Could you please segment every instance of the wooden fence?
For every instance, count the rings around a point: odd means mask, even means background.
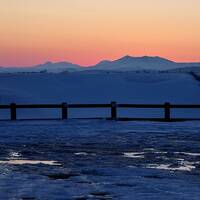
[[[109,104],[69,104],[65,103],[59,104],[34,104],[20,105],[13,103],[9,105],[0,105],[0,110],[5,109],[9,109],[10,111],[10,120],[17,120],[17,110],[20,109],[61,109],[61,115],[60,119],[64,120],[69,118],[69,109],[78,108],[80,109],[85,108],[89,109],[92,108],[105,108],[110,109],[111,115],[110,113],[110,117],[105,118],[111,120],[147,120],[164,121],[168,122],[172,121],[193,120],[200,120],[200,118],[172,118],[171,115],[171,110],[174,109],[200,109],[200,104],[198,105],[190,105],[186,104],[182,105],[178,104],[171,104],[167,102],[163,104],[117,104],[116,102],[112,102]],[[134,108],[156,108],[163,109],[163,117],[157,118],[137,118],[123,117],[123,118],[118,116],[118,108],[123,108],[127,109]],[[98,119],[96,118],[91,118],[94,119]]]

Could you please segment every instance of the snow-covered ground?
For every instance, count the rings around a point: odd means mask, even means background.
[[[200,124],[197,122],[165,123],[147,122],[116,122],[100,120],[69,120],[65,121],[36,121],[0,122],[0,199],[10,199],[15,200],[24,199],[50,200],[95,199],[138,200],[147,199],[156,200],[158,199],[169,200],[173,199],[198,200],[200,195],[200,187],[199,183],[200,173]]]
[[[117,199],[115,200],[178,199],[198,200],[200,195],[199,179],[200,175],[200,127],[199,122],[163,123],[149,122],[126,122],[99,120],[75,120],[71,119],[64,121],[20,121],[12,122],[0,121],[0,199],[23,200],[54,200]],[[128,72],[94,71],[53,74],[48,73],[0,74],[0,104],[8,104],[14,102],[18,104],[40,103],[109,103],[114,100],[120,103],[161,103],[168,102],[180,104],[200,104],[200,83],[190,73]],[[61,116],[60,110],[39,110],[17,110],[17,118],[53,118]],[[119,116],[142,117],[157,117],[163,116],[163,110],[126,109],[128,110],[119,110]],[[110,109],[88,110],[69,109],[69,117],[109,117]],[[172,116],[195,117],[200,117],[200,110],[172,110]],[[9,118],[9,110],[0,110],[0,119]]]
[[[116,72],[94,71],[85,71],[83,72],[66,73],[56,74],[42,74],[38,73],[34,74],[0,74],[0,104],[7,104],[14,102],[19,104],[34,103],[60,103],[64,102],[71,103],[109,103],[112,101],[116,101],[119,103],[161,103],[168,102],[180,104],[200,104],[200,84],[192,75],[185,73],[167,73],[151,72],[147,73],[141,72]],[[120,110],[120,116],[143,117],[145,115],[148,117],[159,117],[163,115],[163,111],[158,109],[151,110],[147,111],[147,109],[133,109],[131,110]],[[60,111],[54,109],[51,113],[44,110],[40,111],[21,110],[17,113],[19,118],[34,117],[48,117],[57,117],[60,115]],[[105,117],[110,115],[110,111],[99,109],[98,114],[96,110],[89,110],[79,111],[75,110],[70,110],[70,117],[91,117],[96,116]],[[173,116],[200,117],[200,110],[173,110]],[[7,111],[0,111],[0,118],[5,115],[9,116]]]
[[[140,103],[164,103],[165,101],[169,101],[173,103],[200,103],[200,88],[199,84],[190,74],[168,73],[157,73],[159,72],[146,73],[126,72],[122,73],[97,71],[88,71],[86,72],[81,72],[57,74],[0,74],[0,103],[8,103],[12,102],[21,103],[47,103],[52,102],[59,103],[65,101],[71,103],[106,103],[114,100],[125,103],[131,102]]]

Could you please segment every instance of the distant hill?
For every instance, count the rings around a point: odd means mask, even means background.
[[[162,71],[181,72],[200,71],[200,63],[182,63],[174,62],[170,60],[156,56],[156,57],[145,56],[141,57],[133,57],[128,55],[113,61],[106,60],[102,61],[95,65],[91,66],[85,67],[75,64],[68,62],[46,62],[46,63],[33,66],[21,67],[0,67],[0,72],[8,73],[25,72],[45,72],[58,73],[68,71],[66,72],[82,71],[86,70],[115,71],[142,71],[146,70],[151,71],[151,70],[156,71]]]
[[[66,70],[67,71],[76,71],[83,70],[83,67],[79,65],[70,63],[68,62],[55,62],[57,63],[50,62],[46,62],[46,63],[38,65],[34,67],[33,68],[41,70],[47,70],[49,72],[62,72]]]
[[[65,71],[73,72],[74,71],[79,71],[84,69],[83,67],[76,64],[74,64],[67,62],[46,62],[46,63],[33,66],[21,67],[0,67],[0,72],[16,73],[17,72],[43,72],[45,71],[55,73],[59,73]]]
[[[110,70],[127,71],[131,71],[150,70],[172,70],[180,68],[195,67],[199,67],[200,70],[200,63],[180,63],[174,62],[164,58],[158,57],[148,57],[150,56],[137,57],[125,56],[121,58],[113,61],[105,61],[101,62],[94,66],[92,67],[99,70]]]

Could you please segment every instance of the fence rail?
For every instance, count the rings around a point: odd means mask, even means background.
[[[170,122],[170,121],[191,120],[200,120],[200,117],[199,119],[195,118],[191,119],[192,118],[172,118],[171,115],[171,110],[175,108],[178,109],[200,109],[200,104],[189,104],[171,104],[167,102],[163,104],[117,104],[116,102],[112,102],[109,104],[69,104],[65,103],[59,104],[28,104],[24,105],[13,103],[9,105],[0,105],[0,110],[3,109],[9,109],[10,111],[10,120],[17,120],[17,110],[20,109],[61,109],[61,115],[60,119],[68,119],[69,117],[69,109],[78,108],[76,109],[86,108],[90,109],[91,108],[109,108],[111,112],[111,116],[106,119],[115,120],[153,120]],[[163,117],[159,118],[135,118],[123,117],[123,118],[118,116],[118,108],[158,108],[163,109]]]

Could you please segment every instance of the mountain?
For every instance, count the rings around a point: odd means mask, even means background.
[[[83,67],[79,65],[70,63],[68,62],[55,62],[57,63],[50,62],[46,62],[46,63],[32,67],[35,69],[43,70],[47,70],[49,72],[55,72],[59,73],[58,72],[68,71],[70,72],[75,71],[79,70],[77,71],[83,70]]]
[[[164,58],[158,57],[151,57],[147,56],[139,57],[132,57],[127,55],[119,59],[112,61],[105,61],[101,62],[94,66],[93,65],[93,69],[104,70],[110,70],[127,71],[131,71],[150,70],[170,70],[179,68],[194,67],[199,67],[200,70],[200,63],[177,63]]]
[[[195,70],[200,72],[200,63],[182,63],[174,62],[170,60],[156,56],[154,57],[147,56],[139,57],[133,57],[128,55],[113,61],[105,60],[104,60],[95,65],[91,66],[85,67],[75,64],[68,62],[46,62],[46,63],[33,66],[21,67],[0,67],[0,72],[8,73],[25,72],[45,72],[58,73],[68,71],[66,72],[83,71],[89,71],[93,70],[100,71],[142,71],[146,70],[151,71],[167,71],[171,70],[175,72],[189,72]]]
[[[67,62],[54,62],[56,63],[50,62],[46,62],[46,63],[33,66],[21,67],[0,67],[0,72],[8,73],[25,72],[43,72],[45,71],[54,73],[58,73],[66,71],[71,72],[75,71],[79,71],[83,70],[83,67],[78,65]]]

